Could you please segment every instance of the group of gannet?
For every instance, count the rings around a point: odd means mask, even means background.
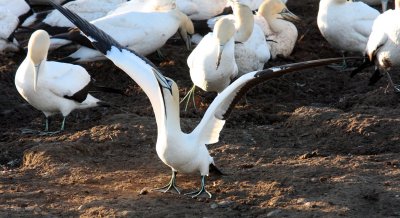
[[[351,76],[353,76],[369,65],[375,65],[376,69],[370,80],[370,84],[374,84],[381,77],[380,70],[385,71],[390,84],[396,92],[400,92],[399,86],[394,84],[388,71],[393,67],[400,65],[399,52],[400,39],[399,6],[399,1],[395,0],[395,9],[386,11],[381,14],[375,9],[362,2],[357,2],[342,0],[320,0],[317,22],[321,33],[332,46],[343,53],[346,52],[354,52],[368,56],[368,59],[359,67],[352,72]],[[388,1],[381,1],[386,4]],[[383,9],[386,10],[386,5]]]
[[[65,118],[72,110],[104,105],[102,101],[88,94],[94,87],[89,75],[84,68],[71,64],[47,60],[48,50],[73,42],[79,44],[79,49],[65,60],[81,62],[108,59],[121,69],[139,85],[150,100],[157,123],[157,135],[156,150],[159,157],[172,171],[171,181],[159,190],[164,192],[173,191],[180,193],[176,183],[177,172],[188,173],[199,172],[201,176],[201,185],[199,190],[188,194],[194,197],[204,195],[212,197],[206,188],[206,178],[210,170],[218,171],[206,145],[218,142],[220,133],[226,120],[241,97],[251,88],[261,83],[288,73],[341,61],[341,58],[324,59],[291,64],[264,69],[264,65],[270,58],[287,57],[292,53],[298,35],[296,27],[292,22],[300,20],[286,6],[282,0],[247,1],[243,0],[217,0],[212,4],[198,5],[205,1],[187,0],[148,0],[143,10],[135,9],[129,10],[128,5],[134,5],[133,1],[121,1],[105,15],[93,19],[87,18],[71,5],[83,0],[69,1],[62,6],[55,2],[49,2],[57,10],[42,15],[58,14],[59,19],[66,17],[70,27],[77,27],[50,37],[46,30],[35,30],[29,39],[27,56],[17,70],[15,84],[22,97],[46,116],[46,131],[48,131],[48,117],[56,113],[61,113],[64,119],[60,130],[64,130]],[[370,61],[387,71],[398,64],[397,45],[399,25],[395,24],[383,28],[380,24],[392,20],[398,20],[399,6],[400,0],[396,0],[396,9],[388,11],[381,15],[376,10],[368,8],[365,4],[342,0],[321,0],[318,16],[318,25],[322,34],[332,46],[342,51],[353,51],[368,55]],[[192,19],[205,19],[211,29],[199,42],[187,59],[191,77],[194,84],[206,91],[214,91],[219,93],[210,105],[197,127],[190,133],[184,133],[180,128],[179,95],[178,87],[173,79],[164,76],[160,70],[144,56],[161,48],[170,37],[178,31],[190,50],[190,35],[196,31]],[[27,30],[47,22],[36,14],[26,24]],[[231,7],[234,14],[217,16],[226,6]],[[119,90],[104,87],[104,91],[119,92]],[[42,0],[35,0],[39,5]],[[136,0],[139,4],[144,0]]]

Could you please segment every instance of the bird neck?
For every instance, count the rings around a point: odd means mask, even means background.
[[[251,9],[246,6],[240,6],[240,7],[235,4],[233,8],[233,12],[235,17],[235,23],[237,31],[235,37],[235,41],[244,42],[250,37],[253,31],[254,23],[254,17],[252,13]]]

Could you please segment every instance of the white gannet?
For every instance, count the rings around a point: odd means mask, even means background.
[[[193,24],[189,18],[178,9],[176,8],[166,11],[144,12],[130,12],[119,14],[108,15],[99,19],[92,21],[92,23],[117,40],[120,44],[133,50],[142,55],[147,55],[162,47],[169,38],[174,35],[177,31],[185,41],[187,47],[190,48],[190,42],[189,35],[194,33]],[[67,57],[64,61],[86,62],[100,60],[106,58],[101,53],[94,49],[89,41],[77,29],[73,29],[66,34],[52,37],[51,42],[51,47],[56,48],[74,42],[82,45],[78,50]]]
[[[344,52],[356,52],[360,54],[364,53],[367,44],[368,38],[371,32],[373,23],[376,18],[380,13],[375,9],[362,2],[355,2],[343,0],[320,0],[317,22],[320,31],[324,38],[328,41],[330,45],[344,54]],[[344,66],[345,68],[345,61]]]
[[[8,51],[18,51],[19,49],[19,44],[15,38],[14,36],[14,32],[15,30],[18,26],[19,20],[17,16],[16,16],[12,13],[6,8],[2,7],[0,7],[0,53]]]
[[[27,0],[0,0],[0,8],[6,8],[13,14],[18,17],[20,23],[24,22],[25,19],[33,13],[33,12],[30,7],[30,5],[25,1]]]
[[[385,12],[387,9],[387,7],[389,0],[355,0],[357,1],[361,1],[369,5],[381,5],[382,7],[382,12]]]
[[[103,105],[101,101],[87,93],[95,88],[88,73],[83,67],[76,65],[51,61],[47,61],[47,57],[50,40],[48,33],[43,30],[38,30],[33,33],[29,40],[27,56],[18,68],[15,77],[15,84],[18,91],[23,98],[35,108],[43,112],[46,117],[46,126],[45,131],[48,132],[48,117],[57,113],[61,113],[64,118],[61,127],[61,131],[64,130],[66,116],[74,109],[81,109]]]
[[[354,70],[351,76],[353,76],[365,67],[369,65],[376,65],[375,71],[373,75],[370,80],[370,85],[374,84],[377,81],[381,78],[380,70],[383,70],[386,74],[390,85],[394,88],[396,92],[400,92],[400,86],[394,84],[389,73],[392,68],[400,66],[400,34],[399,36],[400,28],[400,0],[395,0],[395,10],[388,10],[377,17],[373,24],[372,31],[369,37],[365,52],[368,57],[368,61],[358,69]]]
[[[288,57],[292,52],[298,37],[298,32],[296,26],[291,22],[296,22],[301,19],[291,12],[282,1],[278,0],[265,0],[260,6],[258,11],[255,17],[255,23],[260,26],[264,33],[266,37],[269,41],[268,42],[272,59],[274,59],[279,55],[284,57]]]
[[[176,83],[171,79],[163,76],[156,66],[144,57],[139,55],[135,52],[121,45],[100,29],[59,5],[53,3],[53,6],[59,10],[74,23],[77,27],[81,29],[92,42],[95,47],[100,51],[118,67],[126,73],[141,87],[148,97],[150,101],[154,111],[157,124],[157,135],[156,150],[159,157],[164,163],[172,169],[172,176],[170,182],[164,187],[160,189],[165,192],[172,190],[181,193],[176,186],[176,172],[188,173],[199,172],[201,176],[201,187],[199,191],[191,193],[192,197],[196,197],[202,194],[211,195],[206,189],[205,178],[209,173],[210,167],[215,169],[213,158],[210,155],[206,145],[218,142],[220,132],[224,125],[225,121],[231,112],[234,106],[247,90],[257,84],[284,74],[312,67],[321,66],[342,59],[339,58],[320,60],[286,65],[249,73],[237,79],[216,97],[205,113],[203,118],[195,129],[190,133],[183,133],[180,126],[179,103],[179,92]]]
[[[14,1],[6,0],[0,0],[0,52],[11,51],[19,51],[19,44],[15,37],[15,31],[18,27],[32,12],[30,7],[25,0],[12,0]]]
[[[187,59],[187,63],[190,70],[190,75],[193,83],[205,91],[209,91],[220,92],[231,83],[232,80],[237,76],[238,70],[235,60],[234,52],[235,46],[234,39],[235,27],[232,21],[226,18],[223,18],[218,20],[214,27],[214,30],[205,36],[191,53]]]
[[[259,26],[254,23],[254,16],[251,10],[247,5],[243,4],[238,1],[233,1],[231,5],[234,14],[228,15],[224,15],[217,17],[208,20],[208,25],[212,29],[217,19],[226,18],[232,20],[236,27],[236,32],[234,36],[235,42],[235,57],[236,63],[238,67],[238,76],[242,75],[249,72],[263,69],[265,63],[269,60],[271,56],[265,36],[263,32]]]
[[[214,0],[210,1],[198,0],[176,0],[176,3],[177,7],[191,19],[194,20],[206,20],[211,18],[217,15],[222,13],[227,4],[227,0]]]
[[[47,11],[36,13],[29,17],[21,26],[26,27],[34,31],[40,29],[46,30],[50,35],[53,35],[66,32],[72,27],[74,27],[72,23],[69,21],[56,10]],[[90,21],[106,16],[110,11],[118,7],[122,3],[127,2],[127,0],[77,0],[73,1],[67,2],[64,6],[77,13],[81,16]]]

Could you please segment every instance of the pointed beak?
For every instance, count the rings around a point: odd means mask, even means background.
[[[181,38],[185,43],[187,49],[190,50],[191,48],[191,38],[190,36],[184,28],[179,28],[179,31],[178,31]]]
[[[294,14],[286,8],[285,8],[279,13],[283,18],[283,19],[288,21],[295,22],[300,22],[301,20],[298,16]]]
[[[34,70],[34,85],[33,83],[34,90],[36,93],[37,87],[38,77],[40,66],[42,64],[37,64],[39,65],[35,65]]]

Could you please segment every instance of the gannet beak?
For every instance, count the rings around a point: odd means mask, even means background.
[[[301,20],[298,16],[294,14],[286,8],[285,8],[279,13],[283,18],[283,19],[288,21],[295,22],[300,22]]]
[[[186,30],[183,28],[179,28],[179,31],[178,31],[181,38],[185,43],[186,46],[189,51],[191,48],[191,41],[190,34],[188,34]]]
[[[222,45],[219,46],[218,54],[217,59],[216,68],[217,70],[220,64],[222,53],[224,46]]]
[[[37,65],[35,65],[34,70],[34,82],[33,86],[35,93],[37,89],[38,75],[41,63],[40,65],[40,63]]]
[[[368,52],[368,57],[370,61],[373,61],[374,52]]]

